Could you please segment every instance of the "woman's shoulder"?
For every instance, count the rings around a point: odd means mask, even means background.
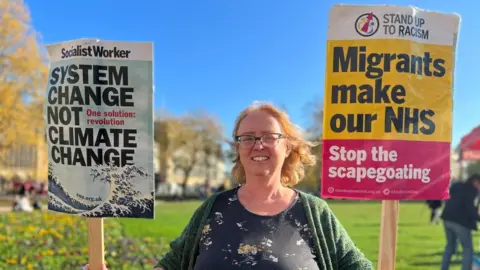
[[[307,215],[311,215],[314,219],[318,219],[322,222],[331,222],[332,218],[334,218],[334,215],[327,201],[317,196],[303,191],[297,190],[300,195],[301,200],[307,212]]]
[[[306,203],[311,207],[317,208],[318,210],[322,210],[322,211],[330,209],[329,208],[328,203],[323,199],[317,196],[307,192],[299,190],[295,190],[299,193],[301,200],[305,203]]]

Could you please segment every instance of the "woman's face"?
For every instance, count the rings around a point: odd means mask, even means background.
[[[241,122],[237,131],[236,135],[239,136],[237,142],[237,148],[241,162],[245,170],[246,175],[259,176],[269,176],[281,171],[285,159],[289,152],[286,139],[281,138],[282,130],[279,122],[267,112],[259,111],[255,111],[248,114]],[[259,139],[261,136],[262,140]]]

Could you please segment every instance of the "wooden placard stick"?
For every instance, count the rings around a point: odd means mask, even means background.
[[[104,263],[104,245],[103,222],[103,218],[87,218],[88,228],[88,243],[89,265],[89,270],[102,270],[102,266]]]
[[[396,252],[397,234],[398,228],[399,206],[399,200],[383,200],[382,203],[381,217],[380,238],[379,248],[378,265],[377,269],[386,270],[395,270]]]

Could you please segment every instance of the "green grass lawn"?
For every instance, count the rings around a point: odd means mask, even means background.
[[[155,218],[154,220],[137,219],[121,219],[121,222],[124,226],[124,231],[127,236],[138,237],[160,237],[172,239],[180,234],[195,210],[200,204],[200,202],[193,201],[195,202],[173,203],[167,203],[161,204],[156,207]]]
[[[445,243],[443,229],[441,225],[434,226],[429,224],[429,210],[423,202],[416,203],[401,203],[398,233],[396,270],[418,270],[439,269],[441,257]],[[333,201],[328,201],[331,207],[357,245],[376,266],[377,260],[380,225],[381,202]],[[127,236],[140,237],[153,237],[163,241],[169,241],[179,235],[200,202],[187,202],[185,203],[167,203],[158,205],[156,209],[156,218],[152,220],[120,219]],[[459,269],[459,256],[454,256],[454,264],[450,269]],[[475,250],[479,250],[478,244],[480,239],[476,233],[474,242]]]

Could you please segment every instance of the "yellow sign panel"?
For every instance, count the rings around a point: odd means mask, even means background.
[[[439,141],[450,141],[451,137],[452,99],[451,87],[452,83],[452,47],[443,45],[421,44],[412,45],[412,40],[390,40],[370,40],[329,41],[327,57],[327,81],[325,95],[325,103],[328,108],[325,112],[324,137],[331,139],[373,139]]]

